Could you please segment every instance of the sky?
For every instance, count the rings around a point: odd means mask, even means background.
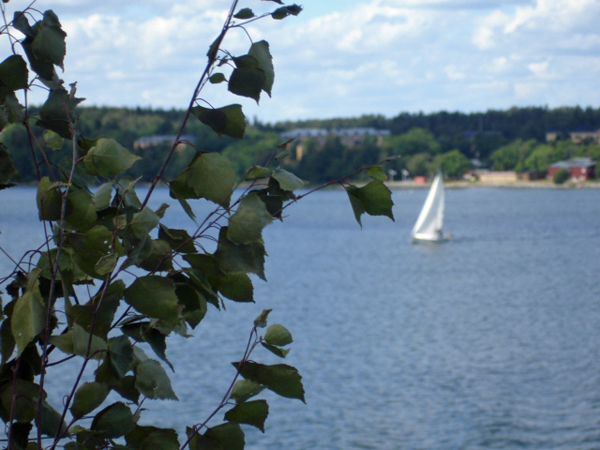
[[[299,0],[304,9],[300,15],[279,21],[268,18],[231,31],[224,45],[233,55],[245,54],[253,41],[268,40],[275,68],[275,82],[271,98],[264,93],[258,106],[255,101],[231,95],[224,84],[207,86],[201,97],[215,107],[241,103],[248,118],[268,122],[317,118],[356,117],[370,113],[393,117],[401,113],[449,111],[472,112],[528,106],[583,106],[600,107],[600,0]],[[53,9],[68,35],[65,72],[59,75],[68,83],[77,81],[78,94],[87,99],[84,105],[96,105],[185,109],[206,61],[206,50],[218,33],[231,3],[226,0],[38,0],[34,6],[40,10]],[[248,7],[258,13],[274,10],[278,5],[269,1],[241,0],[239,8]],[[6,5],[9,18],[15,9],[23,8],[30,1],[12,0]]]

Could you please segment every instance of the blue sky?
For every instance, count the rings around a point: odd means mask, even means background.
[[[381,114],[392,117],[402,112],[462,111],[467,112],[509,108],[513,106],[600,106],[600,0],[304,0],[302,15],[281,21],[268,20],[248,25],[247,30],[254,41],[264,39],[270,42],[276,75],[272,98],[264,95],[258,107],[253,101],[231,96],[222,85],[209,86],[203,97],[216,107],[241,102],[249,118],[256,117],[265,122],[311,118],[354,117],[364,114]],[[115,0],[38,0],[36,7],[41,10],[54,9],[68,33],[65,82],[78,81],[79,94],[86,97],[88,105],[140,106],[185,108],[205,59],[206,48],[218,32],[230,3],[224,0],[132,0],[126,3]],[[244,54],[251,42],[243,32],[231,33],[225,47],[235,54]],[[277,7],[274,3],[256,0],[244,0],[239,5],[261,11]],[[7,4],[9,14],[23,2],[13,0]]]

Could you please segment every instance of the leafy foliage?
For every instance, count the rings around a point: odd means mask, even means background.
[[[163,448],[168,449],[244,449],[245,439],[241,423],[264,431],[269,409],[266,399],[252,399],[266,389],[284,397],[306,401],[299,370],[287,364],[266,365],[249,359],[258,346],[284,359],[294,338],[282,324],[270,325],[262,337],[258,330],[266,327],[270,310],[265,310],[254,322],[242,359],[234,363],[233,380],[223,399],[205,421],[188,426],[185,438],[173,430],[139,424],[145,408],[152,399],[178,400],[165,367],[174,368],[167,355],[168,337],[175,333],[185,337],[206,318],[209,304],[219,309],[227,301],[254,302],[253,274],[266,280],[263,229],[276,219],[283,220],[282,211],[295,201],[304,181],[278,165],[278,157],[271,157],[264,166],[249,168],[240,178],[227,156],[216,151],[194,151],[182,134],[192,117],[219,135],[239,139],[246,134],[246,122],[240,104],[207,109],[200,95],[209,80],[216,87],[227,78],[215,69],[233,63],[227,86],[230,93],[259,100],[262,91],[270,96],[275,76],[268,42],[253,42],[247,54],[235,57],[220,47],[227,32],[241,25],[232,20],[256,20],[255,12],[245,7],[234,14],[238,1],[234,1],[221,33],[209,48],[207,65],[193,95],[193,101],[161,161],[145,198],[137,197],[137,180],[129,176],[143,160],[113,136],[86,137],[86,125],[80,122],[75,84],[67,91],[55,68],[63,69],[67,37],[54,11],[39,13],[32,8],[18,13],[1,34],[19,32],[25,36],[19,43],[24,56],[15,52],[0,63],[0,126],[26,132],[38,185],[36,203],[49,238],[30,267],[17,264],[13,273],[2,279],[8,297],[1,323],[0,416],[7,426],[8,448],[127,449]],[[347,187],[358,222],[363,213],[393,217],[390,191],[382,184],[381,169],[371,168],[372,182],[363,188]],[[80,363],[74,384],[65,390],[63,405],[51,405],[47,399],[47,380],[60,375],[48,358],[54,350]],[[163,223],[169,204],[152,210],[148,203],[159,181],[168,185],[170,194],[192,219],[189,229],[171,229]],[[9,138],[0,147],[0,188],[9,188],[20,176],[11,156]],[[48,98],[38,111],[22,106],[17,95],[27,98],[30,86],[38,80],[48,87]],[[198,222],[188,199],[207,199],[215,209]],[[260,16],[279,20],[300,13],[298,5],[283,5]],[[208,251],[200,244],[203,239],[217,239],[216,251]],[[225,408],[223,423],[208,427],[209,420]],[[186,162],[176,161],[182,142],[189,148]],[[241,196],[233,195],[241,180],[248,183]],[[138,343],[147,344],[157,359],[147,355]],[[101,110],[97,120],[108,121]],[[219,229],[217,238],[210,232]]]

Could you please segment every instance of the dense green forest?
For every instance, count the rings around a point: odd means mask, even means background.
[[[184,132],[194,144],[182,149],[166,171],[166,179],[181,170],[196,151],[214,151],[224,153],[232,160],[240,177],[252,164],[263,164],[282,150],[276,147],[281,141],[280,133],[301,128],[337,129],[352,128],[371,128],[389,130],[391,134],[379,142],[374,138],[367,138],[358,146],[350,147],[343,145],[339,137],[331,136],[324,143],[311,138],[303,142],[302,158],[293,153],[279,162],[283,167],[294,170],[301,177],[312,182],[324,181],[351,173],[363,166],[389,159],[385,169],[406,170],[413,176],[427,175],[441,167],[448,177],[458,178],[476,162],[479,166],[495,170],[528,170],[545,171],[551,163],[572,157],[585,156],[600,160],[600,146],[590,141],[578,144],[565,139],[547,143],[545,136],[547,130],[600,129],[600,108],[565,107],[561,108],[529,107],[473,113],[447,112],[425,113],[402,113],[392,118],[369,115],[356,118],[342,118],[264,123],[255,120],[246,130],[246,139],[238,141],[226,137],[220,138],[198,121],[191,121]],[[168,150],[168,142],[141,147],[133,144],[141,137],[177,134],[177,124],[182,123],[183,111],[141,108],[81,107],[78,126],[87,139],[103,136],[116,139],[133,152],[144,156],[144,164],[135,164],[128,174],[148,180],[149,174],[156,173],[162,158],[152,155],[161,155]],[[24,125],[10,125],[3,132],[0,139],[8,148],[25,182],[37,179],[37,169],[31,163],[29,143]],[[57,154],[49,150],[37,160],[46,158],[58,165]],[[41,130],[36,138],[43,142]]]

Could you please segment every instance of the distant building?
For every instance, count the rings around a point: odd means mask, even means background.
[[[513,171],[479,171],[476,176],[479,182],[484,183],[488,183],[492,184],[497,183],[512,183],[518,181],[517,173]]]
[[[546,172],[544,171],[529,170],[527,171],[517,172],[517,177],[518,181],[530,181],[541,180],[545,178],[546,176]]]
[[[579,127],[581,128],[560,129],[550,130],[546,131],[546,141],[551,142],[565,139],[569,139],[575,143],[582,143],[586,141],[591,141],[600,144],[600,128],[594,127]]]
[[[569,170],[571,177],[574,181],[583,181],[595,179],[595,170],[596,162],[589,158],[574,158],[566,161],[562,161],[552,164],[548,169],[548,178],[552,179],[555,173],[562,168]]]
[[[280,136],[282,140],[297,139],[295,150],[295,156],[297,160],[301,160],[303,155],[305,142],[310,139],[315,139],[319,146],[323,146],[329,137],[339,137],[341,143],[346,146],[351,148],[361,146],[368,136],[375,136],[377,145],[381,145],[383,139],[391,134],[390,130],[384,130],[372,128],[345,128],[335,129],[313,128],[306,128],[292,130],[282,133]]]
[[[138,139],[133,143],[133,149],[142,149],[150,147],[162,145],[166,145],[170,146],[177,139],[177,135],[154,135],[150,136],[145,136]],[[195,136],[189,135],[184,135],[180,137],[180,141],[186,141],[194,143],[195,139]],[[178,150],[180,150],[184,144],[178,144]]]

